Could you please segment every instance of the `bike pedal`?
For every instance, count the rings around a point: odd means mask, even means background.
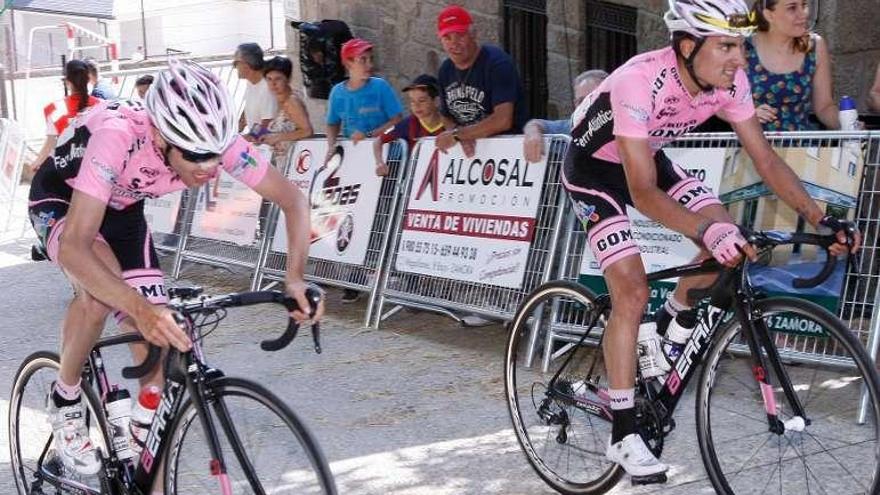
[[[644,476],[631,476],[631,481],[632,485],[643,485],[652,484],[667,483],[667,476],[665,472],[652,475]]]

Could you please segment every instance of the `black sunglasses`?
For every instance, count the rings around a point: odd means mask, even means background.
[[[219,157],[219,154],[207,152],[208,153],[198,153],[187,150],[175,145],[173,145],[181,154],[182,158],[190,162],[197,163],[205,162]]]

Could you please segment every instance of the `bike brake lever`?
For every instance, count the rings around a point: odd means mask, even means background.
[[[318,354],[322,354],[322,350],[320,342],[320,322],[316,322],[312,324],[312,334],[315,352]]]

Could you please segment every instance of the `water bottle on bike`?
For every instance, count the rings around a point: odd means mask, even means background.
[[[108,421],[112,427],[112,435],[111,442],[113,450],[119,459],[125,461],[133,458],[136,454],[130,449],[129,430],[132,409],[130,394],[125,388],[114,387],[107,395],[105,406]]]
[[[129,432],[130,434],[131,448],[135,455],[140,455],[142,450],[154,416],[158,407],[161,397],[161,389],[153,385],[141,388],[137,401],[132,409]]]

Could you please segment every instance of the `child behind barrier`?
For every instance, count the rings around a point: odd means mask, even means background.
[[[405,118],[373,142],[373,149],[376,166],[376,174],[383,177],[389,173],[388,167],[382,157],[382,145],[401,138],[406,140],[410,151],[412,150],[419,138],[438,135],[445,130],[440,112],[439,85],[436,78],[427,74],[423,74],[418,76],[406,87],[401,91],[407,94],[411,115]]]

